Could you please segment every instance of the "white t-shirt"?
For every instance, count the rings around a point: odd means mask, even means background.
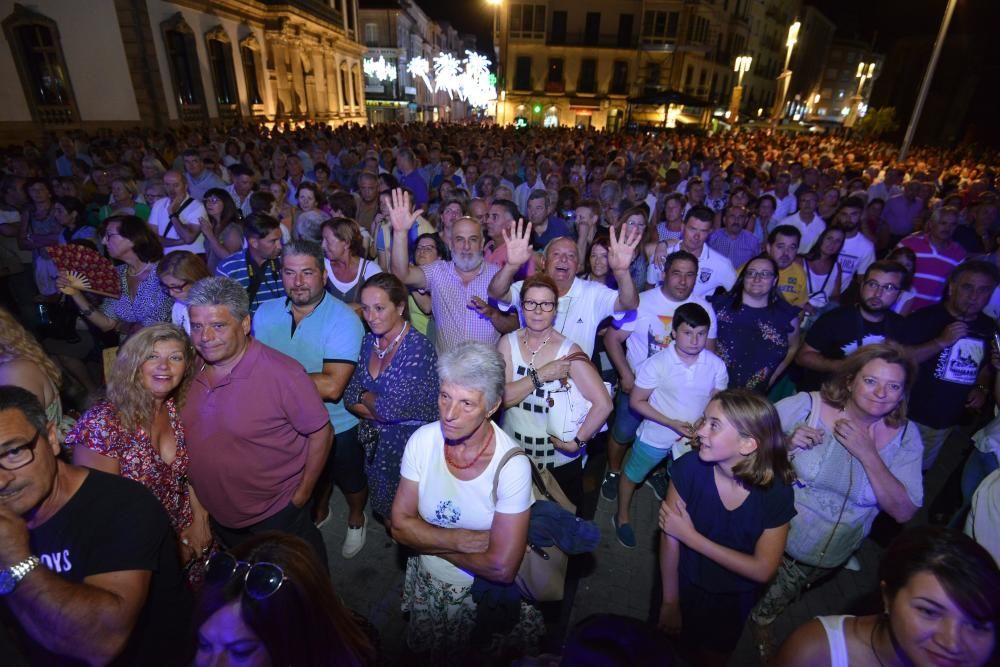
[[[649,399],[650,405],[667,417],[694,424],[703,414],[706,406],[715,392],[726,389],[728,385],[728,373],[724,362],[716,354],[704,349],[692,365],[688,366],[676,355],[676,346],[672,345],[639,364],[634,386],[653,390]],[[637,437],[647,444],[658,449],[672,449],[675,460],[691,449],[675,430],[648,419],[644,419],[637,430]]]
[[[826,222],[818,215],[814,214],[813,218],[808,224],[803,221],[798,213],[782,218],[780,224],[783,225],[790,225],[797,228],[801,234],[801,239],[799,244],[798,253],[803,254],[808,253],[812,246],[826,228]]]
[[[797,200],[794,194],[790,193],[783,198],[779,198],[777,194],[773,192],[767,193],[776,198],[776,208],[772,218],[776,220],[782,220],[791,215],[797,211]]]
[[[172,307],[171,314],[171,321],[172,323],[181,327],[190,335],[190,319],[187,305],[179,301],[175,301]]]
[[[737,278],[735,269],[728,257],[710,248],[706,243],[703,247],[701,254],[698,258],[698,273],[692,295],[698,297],[711,296],[720,286],[727,290],[732,288]],[[650,262],[647,272],[647,282],[652,285],[658,285],[663,281],[662,269],[654,262]],[[667,243],[667,255],[681,249],[681,239]]]
[[[708,336],[710,340],[717,338],[717,322],[714,308],[704,299],[691,296],[685,301],[679,302],[668,299],[660,287],[655,287],[641,293],[638,309],[629,312],[627,317],[617,326],[622,330],[631,332],[626,341],[626,357],[633,374],[643,361],[668,347],[671,341],[673,315],[677,308],[685,303],[695,303],[706,309],[710,319]]]
[[[168,229],[170,218],[169,208],[172,203],[167,196],[156,201],[150,211],[149,224],[155,227],[161,238],[177,239],[181,238],[175,224]],[[180,219],[186,224],[198,227],[200,218],[207,218],[208,215],[201,201],[193,198],[188,205],[180,212]],[[182,250],[186,250],[196,254],[205,254],[204,237],[200,232],[193,243],[173,246],[163,248],[165,254]]]
[[[491,422],[495,439],[495,454],[487,467],[476,479],[465,481],[456,479],[447,468],[444,451],[445,444],[439,421],[421,427],[410,437],[403,454],[400,470],[401,476],[418,484],[418,510],[421,517],[430,524],[444,528],[462,528],[472,530],[490,530],[495,512],[506,514],[519,514],[529,509],[533,503],[530,462],[526,456],[516,456],[507,462],[500,474],[496,506],[492,500],[492,487],[498,464],[508,450],[518,447],[514,441],[495,424]],[[444,582],[458,586],[470,586],[474,576],[438,556],[421,555],[421,564],[426,571]]]
[[[615,311],[614,306],[619,293],[602,284],[576,277],[567,293],[559,299],[557,316],[554,324],[555,330],[578,345],[589,356],[593,355],[598,327],[603,320],[610,317],[620,321],[629,311]],[[499,304],[506,310],[513,308],[521,309],[520,292],[524,281],[518,281],[512,285],[510,292],[511,299],[509,304]]]
[[[846,290],[855,274],[862,275],[875,260],[875,248],[871,241],[859,232],[853,237],[845,238],[843,246],[838,259],[838,263],[841,268],[841,291]]]
[[[333,272],[332,266],[329,259],[324,258],[324,263],[328,278],[336,288],[342,292],[347,292],[360,282],[362,283],[370,277],[381,272],[381,269],[377,262],[360,260],[357,275],[349,282],[342,282],[336,278]],[[364,269],[362,275],[362,268]]]

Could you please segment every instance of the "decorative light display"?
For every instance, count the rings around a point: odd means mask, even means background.
[[[407,71],[422,80],[431,92],[447,92],[450,99],[458,98],[477,108],[485,107],[496,100],[495,84],[491,84],[491,75],[489,71],[489,60],[483,55],[470,51],[466,51],[466,58],[460,61],[455,55],[448,53],[440,53],[433,58],[433,81],[430,77],[432,68],[427,59],[419,56],[411,59],[407,66]]]
[[[365,75],[372,79],[379,81],[395,81],[397,78],[397,72],[395,67],[389,63],[380,55],[377,61],[369,58],[363,59],[363,68]]]

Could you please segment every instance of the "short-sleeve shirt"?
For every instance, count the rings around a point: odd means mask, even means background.
[[[685,301],[679,302],[666,298],[660,286],[641,292],[638,309],[631,311],[620,321],[619,329],[631,332],[626,341],[626,357],[633,374],[641,362],[668,347],[671,341],[673,315],[678,307],[687,303],[694,303],[703,307],[709,315],[710,321],[708,336],[709,340],[717,338],[717,321],[714,309],[706,300],[692,296]]]
[[[157,229],[157,233],[163,238],[180,240],[181,237],[175,223],[171,225],[170,215],[171,197],[163,197],[155,202],[150,211],[148,222]],[[200,201],[189,197],[179,214],[180,219],[187,225],[198,227],[200,218],[207,218],[206,210]],[[182,250],[186,250],[196,254],[202,254],[206,253],[204,235],[199,232],[198,236],[193,243],[172,246],[163,248],[165,254]]]
[[[875,260],[875,251],[874,244],[860,232],[851,237],[846,237],[842,248],[837,260],[841,270],[841,291],[847,290],[854,275],[863,275],[868,268]]]
[[[710,350],[703,350],[690,366],[678,357],[675,344],[652,356],[640,364],[636,372],[635,387],[652,390],[649,400],[650,405],[667,417],[690,423],[696,422],[702,415],[713,394],[728,387],[728,373],[724,362]],[[647,444],[658,449],[672,449],[675,459],[687,451],[688,447],[671,428],[649,419],[644,419],[637,430],[637,437]]]
[[[735,239],[729,235],[725,229],[719,229],[710,236],[707,243],[712,249],[727,257],[734,266],[741,266],[760,252],[761,242],[752,232],[742,229]]]
[[[781,220],[780,225],[788,225],[794,227],[800,231],[801,236],[798,251],[803,254],[807,253],[812,247],[815,242],[826,228],[826,223],[818,214],[814,214],[813,219],[807,223],[802,220],[799,213],[795,213]]]
[[[914,298],[914,311],[939,302],[942,297],[947,280],[953,269],[967,257],[966,251],[959,243],[952,241],[948,247],[940,251],[932,245],[924,233],[917,233],[900,240],[899,246],[908,248],[914,252],[916,257],[912,287],[916,294]]]
[[[402,459],[400,473],[402,477],[418,484],[418,510],[424,521],[442,528],[460,528],[472,530],[490,530],[494,513],[519,514],[529,509],[533,503],[530,463],[526,456],[515,456],[506,463],[500,473],[495,506],[492,497],[493,483],[499,463],[508,450],[517,448],[516,443],[494,423],[490,422],[495,437],[495,450],[491,462],[479,476],[472,480],[459,480],[448,471],[444,450],[445,444],[440,422],[435,422],[421,427],[409,438]],[[421,555],[424,569],[442,580],[457,586],[466,586],[472,583],[473,575],[437,556]]]
[[[576,277],[567,293],[559,298],[557,314],[554,327],[567,338],[578,345],[589,356],[593,355],[598,328],[603,320],[609,317],[620,320],[626,316],[628,311],[615,311],[614,307],[618,297],[618,292],[600,283]],[[501,306],[521,309],[520,293],[524,281],[518,281],[511,286],[511,304],[501,304]]]
[[[827,312],[820,316],[809,329],[806,335],[805,342],[820,353],[825,359],[836,360],[844,359],[860,347],[871,344],[880,343],[886,340],[904,342],[904,331],[908,326],[902,317],[891,311],[884,312],[884,319],[878,322],[869,321],[862,316],[858,306],[842,306]],[[798,385],[801,390],[810,391],[819,389],[827,374],[805,369]]]
[[[977,383],[978,374],[990,358],[990,342],[997,329],[996,322],[980,313],[969,325],[967,335],[921,363],[909,398],[908,411],[914,421],[933,428],[946,428],[956,425],[960,420],[969,394]],[[942,302],[912,313],[904,322],[907,343],[919,345],[935,338],[950,324],[957,321]]]
[[[720,324],[719,335],[715,351],[726,364],[729,371],[731,388],[744,388],[766,394],[771,376],[787,355],[789,347],[789,336],[795,329],[794,321],[798,316],[798,310],[781,298],[776,298],[773,304],[763,307],[751,307],[744,303],[733,310],[734,297],[727,293],[711,300]]]
[[[258,523],[287,507],[300,483],[305,466],[308,436],[328,424],[330,417],[313,383],[299,362],[252,338],[244,355],[226,378],[214,386],[210,385],[204,370],[194,377],[182,412],[190,459],[189,475],[199,499],[212,517],[225,527],[239,529]]]
[[[732,262],[724,255],[705,244],[698,259],[698,273],[692,295],[696,297],[706,297],[714,294],[719,287],[729,290],[734,286],[737,276]],[[647,280],[650,284],[657,285],[662,281],[663,277],[658,269],[650,271]],[[672,253],[682,249],[679,240],[675,242],[667,242],[667,252]],[[650,267],[656,267],[653,263]]]
[[[452,349],[464,341],[472,340],[494,346],[498,343],[500,335],[489,318],[472,309],[469,304],[474,295],[488,302],[488,285],[500,268],[483,260],[478,273],[468,284],[464,284],[452,261],[438,260],[421,267],[432,299],[432,310],[436,326],[436,347],[439,354]]]
[[[307,373],[322,373],[324,363],[349,364],[353,369],[358,363],[364,331],[364,327],[352,308],[328,294],[324,294],[322,301],[295,326],[290,303],[276,300],[262,304],[253,318],[253,332],[258,341],[300,362]],[[323,401],[336,434],[342,433],[356,426],[360,421],[344,407],[343,400],[335,401]]]
[[[254,266],[248,250],[239,250],[221,261],[216,268],[217,275],[227,277],[239,283],[243,288],[249,292],[251,281],[257,271],[263,272],[263,277],[257,290],[250,302],[250,309],[252,315],[261,304],[270,300],[287,298],[281,275],[281,263],[279,259],[265,261],[262,266]]]
[[[798,307],[803,307],[808,301],[808,287],[806,274],[801,262],[797,260],[785,268],[779,271],[777,289],[789,304]]]
[[[187,632],[192,599],[178,562],[176,539],[169,526],[167,515],[154,496],[138,483],[121,477],[90,470],[80,487],[52,517],[30,531],[30,551],[39,557],[44,567],[69,582],[80,584],[88,577],[107,573],[139,570],[152,573],[146,603],[123,651],[112,665],[182,664],[177,662],[185,648],[180,638]],[[55,655],[23,633],[24,644],[30,664],[52,666],[83,665],[83,662]]]
[[[701,461],[697,452],[690,452],[676,459],[671,469],[671,482],[684,502],[695,528],[707,539],[720,545],[750,555],[754,553],[757,542],[765,530],[776,528],[789,523],[796,514],[792,488],[779,479],[775,479],[769,488],[750,486],[748,496],[739,507],[729,510],[723,505],[714,476],[714,465]],[[754,591],[760,588],[760,584],[734,572],[682,544],[678,567],[681,574],[702,589],[717,593],[734,593]]]

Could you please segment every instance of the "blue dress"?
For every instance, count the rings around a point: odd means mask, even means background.
[[[368,481],[372,509],[383,517],[389,517],[400,477],[400,464],[406,444],[413,432],[423,425],[437,420],[439,415],[437,403],[439,381],[436,371],[437,356],[433,347],[425,336],[410,327],[389,365],[375,379],[369,374],[368,362],[375,344],[375,337],[371,332],[365,335],[361,347],[360,360],[344,393],[345,405],[357,404],[363,391],[367,390],[377,395],[375,406],[379,421],[361,419],[358,436],[365,453],[365,469]]]
[[[798,315],[798,309],[779,298],[773,305],[761,308],[748,307],[744,304],[734,311],[730,306],[734,298],[727,293],[709,299],[715,310],[718,323],[718,335],[715,352],[725,363],[729,371],[729,388],[743,388],[762,394],[767,394],[769,380],[787,354],[789,347],[788,335],[794,330],[793,321]]]

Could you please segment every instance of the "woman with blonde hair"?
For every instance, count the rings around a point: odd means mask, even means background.
[[[157,273],[161,285],[168,296],[174,300],[171,315],[171,323],[180,326],[190,334],[190,322],[188,314],[187,301],[191,289],[198,281],[211,275],[205,261],[199,256],[189,251],[182,250],[168,254],[157,264]]]
[[[59,391],[61,383],[61,373],[58,367],[26,329],[4,308],[0,306],[0,385],[15,385],[28,390],[37,396],[44,407],[49,421],[59,424],[62,420],[62,409]]]
[[[98,217],[101,224],[112,215],[134,215],[145,220],[149,218],[151,207],[139,199],[140,190],[132,178],[119,177],[112,180],[111,185],[111,196],[108,203],[100,208]]]
[[[188,457],[180,411],[194,372],[195,353],[185,332],[174,324],[157,324],[142,329],[121,346],[108,382],[107,399],[100,401],[84,414],[67,437],[67,444],[74,447],[73,460],[75,464],[132,479],[146,486],[163,505],[178,536],[180,560],[186,564],[205,555],[213,543],[207,513],[200,504],[187,478]]]

